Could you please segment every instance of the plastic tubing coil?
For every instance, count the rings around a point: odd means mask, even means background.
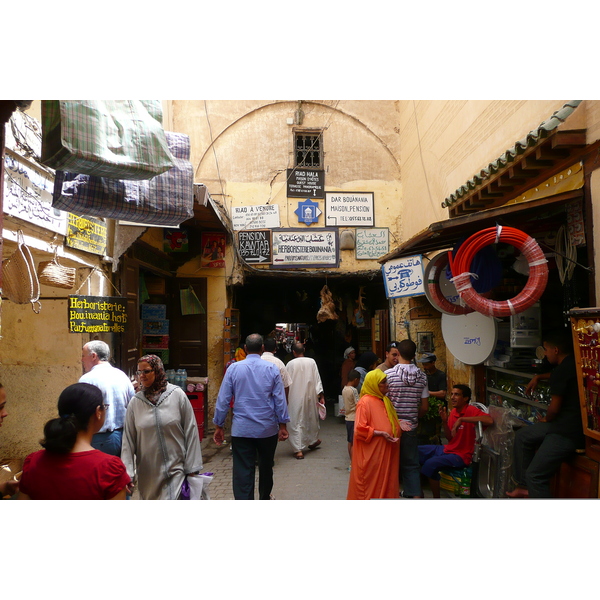
[[[453,260],[450,252],[449,257],[450,266],[453,276],[452,280],[456,287],[457,291],[465,303],[475,310],[487,316],[505,317],[523,312],[539,300],[545,289],[548,278],[548,269],[547,262],[540,247],[534,239],[524,232],[510,227],[491,227],[483,230],[471,236],[461,245]],[[529,267],[529,278],[523,290],[516,296],[510,300],[502,301],[495,301],[487,299],[477,293],[472,287],[471,280],[470,266],[474,256],[482,248],[500,241],[509,244],[520,250],[527,260]]]
[[[462,315],[475,312],[473,308],[456,304],[449,302],[443,294],[440,287],[440,275],[444,269],[448,266],[449,262],[447,253],[440,253],[430,262],[427,284],[428,291],[432,300],[439,310],[447,314],[458,315]]]

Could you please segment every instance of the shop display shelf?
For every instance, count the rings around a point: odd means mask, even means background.
[[[548,405],[514,394],[509,393],[499,389],[488,386],[486,388],[487,391],[513,400],[522,403],[538,408],[538,409],[546,411],[548,407]]]

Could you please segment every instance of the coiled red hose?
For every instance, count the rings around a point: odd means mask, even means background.
[[[441,291],[440,282],[440,275],[449,263],[447,253],[440,253],[430,261],[427,283],[428,289],[431,298],[438,309],[447,314],[458,315],[462,315],[474,312],[474,310],[468,306],[463,306],[449,302]]]
[[[459,248],[453,260],[449,251],[449,262],[453,277],[453,281],[461,298],[468,306],[481,313],[488,316],[505,317],[523,312],[539,300],[545,289],[548,278],[548,269],[547,262],[541,249],[535,240],[523,231],[510,227],[499,227],[485,229],[469,237]],[[470,265],[476,253],[484,247],[500,241],[511,245],[520,250],[527,260],[529,265],[529,278],[523,290],[511,300],[501,301],[490,300],[478,294],[472,287],[471,280]]]

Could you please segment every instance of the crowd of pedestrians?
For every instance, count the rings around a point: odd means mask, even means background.
[[[141,499],[183,499],[184,484],[199,476],[203,465],[198,430],[192,407],[183,389],[168,382],[161,358],[148,354],[139,359],[135,386],[123,372],[109,365],[110,349],[103,341],[85,343],[82,352],[83,376],[59,395],[56,417],[45,424],[42,449],[26,457],[20,481],[13,480],[0,485],[1,496],[23,499],[127,499],[137,490]],[[476,425],[494,426],[491,414],[472,403],[472,391],[466,384],[452,384],[447,407],[447,377],[435,366],[436,356],[430,353],[416,357],[416,344],[408,339],[388,344],[384,361],[369,350],[358,356],[352,346],[345,350],[341,376],[349,459],[348,499],[397,498],[423,498],[422,482],[427,480],[434,498],[439,496],[442,470],[468,467],[473,458]],[[319,422],[325,407],[323,385],[316,361],[306,355],[305,346],[297,341],[291,348],[293,356],[286,364],[276,356],[276,340],[253,333],[226,368],[214,410],[214,443],[224,444],[226,420],[231,411],[232,482],[235,499],[255,499],[255,468],[259,469],[258,499],[272,499],[274,454],[278,443],[289,441],[291,458],[304,459],[304,453],[322,445]],[[506,494],[511,498],[550,497],[550,480],[562,462],[584,444],[579,407],[577,375],[569,337],[563,333],[544,336],[545,355],[553,371],[535,376],[526,390],[530,393],[541,379],[549,379],[551,401],[544,421],[517,430],[514,457],[515,488]],[[446,444],[419,443],[418,422],[428,411],[430,400],[437,402]],[[8,414],[6,392],[0,383],[0,426]]]

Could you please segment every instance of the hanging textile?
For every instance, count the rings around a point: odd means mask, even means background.
[[[170,152],[174,155],[175,166],[169,170],[148,180],[135,181],[114,179],[60,171],[56,171],[52,206],[58,209],[74,213],[162,226],[177,226],[193,216],[193,170],[190,160],[190,137],[180,133],[165,132]]]
[[[52,100],[42,102],[42,164],[57,170],[111,178],[133,180],[148,179],[173,167],[174,161],[168,147],[162,124],[162,106],[160,100],[80,100],[74,101]]]

